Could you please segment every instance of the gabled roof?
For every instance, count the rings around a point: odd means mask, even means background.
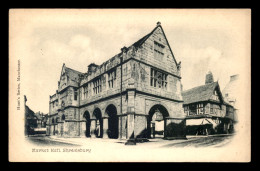
[[[25,106],[25,113],[26,119],[37,119],[34,117],[36,117],[34,112],[26,105]]]
[[[74,79],[79,77],[79,75],[83,75],[84,74],[80,72],[65,66],[65,64],[63,64],[61,72],[61,73],[60,77],[62,74],[63,68],[65,68],[65,74],[73,80],[76,80]]]
[[[151,36],[158,27],[160,27],[165,38],[168,46],[169,46],[170,51],[177,66],[177,62],[174,55],[168,42],[167,38],[161,25],[160,24],[158,25],[149,33],[137,41],[127,48],[128,49],[133,46],[136,48],[138,48]],[[72,69],[65,66],[65,65],[64,63],[62,68],[65,67],[65,71],[69,71],[67,72],[70,78],[75,78],[75,76],[82,75],[88,75],[88,73],[82,73],[78,71]],[[113,58],[114,58],[121,55],[123,53],[121,52],[119,53],[113,57],[108,60],[108,61],[104,62],[105,63],[107,62]],[[100,65],[100,66],[93,63],[91,63],[90,66],[93,65],[97,66],[98,67],[102,66],[104,64]]]
[[[196,87],[182,92],[182,93],[184,104],[189,104],[202,101],[206,101],[210,100],[210,99],[213,94],[215,89],[218,88],[219,88],[219,86],[218,82],[214,82],[212,83]],[[221,94],[221,98],[223,99]]]
[[[38,120],[44,120],[42,121],[47,120],[47,115],[43,114],[43,115],[37,112],[36,111],[35,116],[36,116]]]
[[[146,35],[130,46],[128,48],[132,46],[134,46],[136,48],[140,47],[153,33],[158,27],[160,27],[164,36],[166,40],[167,44],[168,45],[174,60],[177,66],[177,62],[171,48],[166,36],[163,29],[161,25],[160,24],[156,26],[150,33]]]
[[[72,79],[79,77],[77,76],[82,75],[84,74],[80,72],[70,68],[66,67],[65,70],[66,74],[71,78],[74,78]]]
[[[148,39],[153,32],[154,30],[152,32],[146,35],[133,44],[133,46],[135,46],[137,48],[141,46],[145,41],[146,40]]]

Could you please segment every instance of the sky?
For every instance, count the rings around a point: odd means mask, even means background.
[[[89,10],[41,10],[20,10],[16,13],[11,13],[10,32],[11,47],[15,51],[10,55],[15,59],[21,59],[21,82],[22,84],[21,93],[27,96],[27,105],[35,112],[42,111],[40,112],[49,113],[49,96],[54,94],[58,87],[58,83],[63,63],[68,67],[83,72],[87,72],[87,66],[91,63],[101,64],[120,52],[120,49],[124,46],[129,46],[136,41],[150,32],[156,27],[156,23],[160,21],[177,62],[181,62],[182,65],[181,70],[183,89],[186,90],[205,83],[205,76],[208,71],[213,72],[214,80],[219,82],[222,91],[229,80],[231,75],[238,74],[242,75],[246,66],[245,64],[248,59],[250,54],[248,50],[250,45],[250,22],[249,18],[250,12],[246,10],[209,10],[161,9],[153,10],[149,9],[137,10],[131,9]]]

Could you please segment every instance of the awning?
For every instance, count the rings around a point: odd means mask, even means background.
[[[212,119],[206,118],[202,118],[200,119],[187,119],[186,122],[186,126],[192,126],[201,125],[212,124],[214,129],[217,125]]]
[[[214,128],[219,124],[216,124],[212,119],[206,118],[208,119],[204,119],[206,120],[213,125],[213,129]]]
[[[198,125],[202,125],[204,119],[187,119],[186,122],[186,126],[192,126],[195,125],[193,126]]]
[[[46,128],[35,128],[34,131],[46,131]]]

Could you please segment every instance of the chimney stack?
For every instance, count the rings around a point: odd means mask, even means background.
[[[95,71],[98,66],[99,65],[94,64],[96,63],[90,63],[92,64],[88,65],[88,72],[89,74],[93,72],[95,72]]]
[[[123,53],[127,52],[127,47],[123,46],[125,47],[121,48],[121,50]]]
[[[205,84],[209,84],[214,82],[214,80],[213,75],[211,71],[209,71],[206,75]]]

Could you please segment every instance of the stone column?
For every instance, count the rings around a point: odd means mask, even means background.
[[[80,123],[80,136],[82,137],[86,137],[86,121],[82,121],[78,123]]]
[[[96,138],[95,132],[96,128],[96,121],[97,120],[93,119],[91,121],[91,126],[90,130],[91,134],[91,138]]]
[[[122,139],[122,118],[119,114],[118,116],[118,138],[121,139]]]
[[[147,115],[141,114],[135,114],[135,117],[134,122],[135,122],[134,126],[134,130],[135,138],[139,140],[140,139],[142,141],[146,139],[147,139]]]
[[[127,139],[134,139],[134,114],[128,114],[127,117]]]
[[[120,115],[118,116],[119,118],[119,138],[122,139],[127,139],[127,116],[125,115]]]
[[[108,117],[103,117],[103,138],[109,138],[108,135]]]

